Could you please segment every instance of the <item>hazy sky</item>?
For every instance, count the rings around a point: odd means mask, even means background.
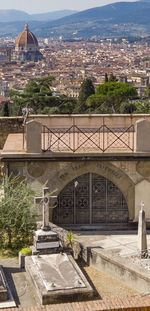
[[[0,9],[14,9],[23,10],[29,13],[37,13],[44,12],[67,9],[83,10],[94,7],[99,6],[105,5],[110,3],[124,1],[122,0],[4,0],[0,0]],[[132,0],[127,0],[130,1]]]

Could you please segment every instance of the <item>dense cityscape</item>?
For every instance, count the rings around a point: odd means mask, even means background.
[[[15,48],[15,40],[8,38],[1,38],[0,42],[1,48],[0,53],[0,87],[1,103],[5,100],[2,96],[6,97],[8,100],[10,90],[13,89],[22,91],[30,79],[39,78],[50,75],[54,76],[55,80],[53,83],[53,95],[58,96],[64,94],[70,97],[74,97],[78,98],[79,94],[80,86],[84,79],[89,78],[93,81],[95,88],[100,84],[105,83],[105,74],[114,74],[120,82],[126,82],[135,86],[139,95],[143,95],[150,82],[150,69],[149,46],[147,42],[140,42],[129,43],[126,39],[122,39],[121,43],[115,42],[115,40],[110,39],[102,40],[99,42],[87,42],[89,41],[72,42],[60,40],[40,39],[39,40],[40,51],[44,58],[40,61],[29,61],[15,60],[14,52]],[[11,55],[9,61],[6,54],[5,47],[11,50]]]

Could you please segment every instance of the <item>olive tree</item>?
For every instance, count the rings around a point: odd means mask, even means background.
[[[20,181],[19,177],[4,177],[4,178],[1,184],[0,201],[0,231],[1,237],[0,241],[1,245],[1,248],[13,248],[22,247],[28,244],[32,237],[33,233],[36,228],[36,221],[35,214],[33,206],[33,199],[34,193],[31,188],[27,183],[26,180]]]

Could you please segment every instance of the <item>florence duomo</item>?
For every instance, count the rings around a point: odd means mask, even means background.
[[[17,60],[26,61],[33,61],[35,62],[43,59],[43,57],[39,50],[38,40],[37,39],[35,35],[29,30],[28,23],[26,23],[25,26],[24,31],[19,34],[16,40],[15,49],[15,57]]]

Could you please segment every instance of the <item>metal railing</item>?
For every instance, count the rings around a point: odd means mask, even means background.
[[[49,128],[43,125],[42,138],[42,151],[67,152],[90,152],[102,151],[100,152],[113,151],[134,151],[134,131],[135,133],[134,125],[131,125],[127,128],[111,128],[106,125],[102,125],[98,128],[83,128],[73,125],[68,128]]]

